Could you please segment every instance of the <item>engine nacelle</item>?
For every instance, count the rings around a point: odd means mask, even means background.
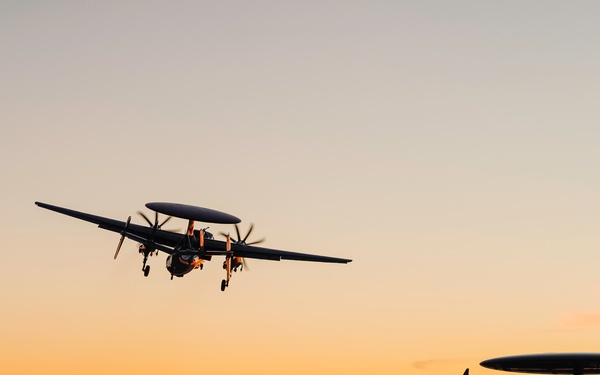
[[[231,271],[237,272],[237,270],[241,265],[243,269],[243,258],[241,257],[231,257],[231,263],[230,268],[231,266]],[[226,269],[227,267],[227,261],[224,261],[223,264],[223,269]]]

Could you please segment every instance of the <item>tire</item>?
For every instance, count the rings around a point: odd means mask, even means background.
[[[150,270],[150,266],[148,264],[144,269],[144,275],[146,278],[149,274]]]

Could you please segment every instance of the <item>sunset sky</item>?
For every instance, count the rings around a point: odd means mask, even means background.
[[[477,365],[483,360],[504,355],[559,351],[600,351],[600,21],[600,1],[259,1],[4,1],[0,2],[0,169],[2,180],[0,291],[0,362],[3,374],[168,374],[263,375],[344,374],[460,375],[469,366],[473,375],[498,374]],[[242,230],[255,223],[253,238],[266,237],[265,247],[354,259],[348,265],[249,260],[249,271],[234,274],[227,292],[219,291],[224,272],[219,258],[180,279],[170,281],[163,254],[149,261],[153,271],[145,279],[135,241],[126,241],[116,262],[113,258],[119,235],[33,205],[35,200],[121,220],[144,224],[136,212],[152,201],[182,202],[224,211],[242,218]],[[183,230],[185,221],[173,219],[166,227]],[[210,232],[232,231],[234,227],[210,225]]]

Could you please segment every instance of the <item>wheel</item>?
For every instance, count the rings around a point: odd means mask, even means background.
[[[221,291],[224,291],[227,286],[227,284],[226,280],[222,280],[221,287]]]
[[[150,270],[150,266],[148,264],[144,269],[144,275],[146,278],[149,274]]]
[[[203,267],[203,264],[200,264],[200,268],[202,271]]]

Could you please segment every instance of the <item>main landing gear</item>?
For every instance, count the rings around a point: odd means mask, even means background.
[[[221,291],[225,291],[225,290],[228,286],[228,281],[226,280],[222,280],[221,285]]]
[[[150,270],[150,266],[148,265],[146,265],[148,259],[148,255],[151,253],[144,248],[142,251],[142,246],[140,246],[140,252],[142,252],[144,256],[142,270],[144,274],[144,275],[146,278],[149,274]]]

